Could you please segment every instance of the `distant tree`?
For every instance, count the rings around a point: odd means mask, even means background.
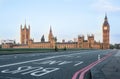
[[[116,44],[113,46],[117,49],[120,49],[120,44]]]
[[[55,51],[58,51],[58,47],[56,45],[55,47]]]
[[[57,42],[57,37],[54,37],[55,42]]]
[[[44,34],[41,38],[41,42],[45,42]]]
[[[0,45],[0,50],[2,47],[2,45]]]
[[[14,39],[14,44],[16,44],[16,41]]]
[[[65,46],[63,50],[66,51],[66,47]]]
[[[110,44],[110,49],[114,49],[116,47],[112,44]]]

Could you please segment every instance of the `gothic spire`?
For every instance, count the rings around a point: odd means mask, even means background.
[[[20,29],[22,29],[22,23],[20,26]]]
[[[26,28],[26,20],[25,18],[25,23],[24,27]]]
[[[50,24],[50,33],[52,33],[52,29]]]
[[[105,16],[103,25],[105,26],[109,26],[107,15],[105,12]]]
[[[105,12],[105,21],[107,21],[107,14]]]
[[[51,26],[50,24],[50,29],[48,38],[50,42],[51,40],[52,38],[53,40],[54,35],[53,37],[52,30]]]

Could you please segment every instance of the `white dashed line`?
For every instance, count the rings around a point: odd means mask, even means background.
[[[83,61],[80,62],[74,65],[75,66],[77,66],[83,63]]]
[[[81,54],[85,54],[91,52],[99,52],[97,51],[91,51],[87,52],[79,53],[68,54],[70,55],[65,55],[53,56],[40,59],[33,60],[21,62],[9,64],[3,65],[0,66],[0,68],[5,67],[16,65],[28,63],[38,61],[50,59],[61,57],[66,56],[74,55]]]

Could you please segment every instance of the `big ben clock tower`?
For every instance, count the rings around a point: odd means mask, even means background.
[[[105,17],[102,29],[103,31],[103,49],[109,49],[110,45],[110,41],[109,43],[110,39],[109,41],[110,28],[107,17],[107,15],[105,15]]]

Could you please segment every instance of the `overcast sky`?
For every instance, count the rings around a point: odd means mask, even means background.
[[[77,36],[82,34],[86,36],[87,38],[87,34],[94,34],[95,36],[95,40],[98,41],[100,40],[102,43],[102,25],[104,20],[105,14],[106,13],[107,13],[108,19],[110,26],[110,42],[113,43],[120,43],[120,0],[0,0],[0,40],[11,39],[16,40],[18,43],[20,40],[20,26],[21,24],[24,25],[26,19],[26,24],[31,26],[31,38],[34,38],[35,41],[40,41],[41,36],[44,34],[47,42],[49,30],[50,29],[49,25],[53,26],[52,27],[53,32],[54,36],[57,36],[58,41],[61,41],[63,39],[67,40],[65,41],[72,40],[75,38],[77,38]]]

